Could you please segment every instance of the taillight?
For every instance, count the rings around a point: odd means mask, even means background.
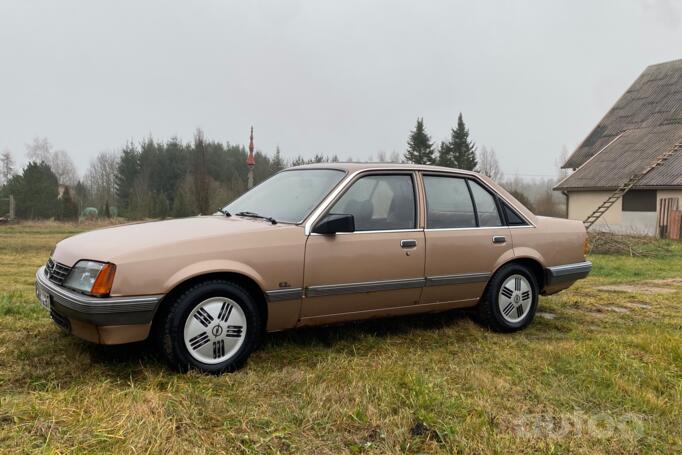
[[[590,250],[589,245],[589,238],[587,235],[584,240],[584,256],[586,256],[588,255]]]

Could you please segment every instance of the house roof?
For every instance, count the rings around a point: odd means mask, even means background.
[[[563,168],[572,168],[577,170],[557,185],[555,189],[615,189],[635,174],[644,170],[657,157],[682,139],[682,59],[648,67],[621,97],[564,164]],[[671,187],[682,187],[682,152],[673,155],[660,166],[652,170],[636,184],[634,188]]]

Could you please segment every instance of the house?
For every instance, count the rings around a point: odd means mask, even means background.
[[[668,213],[678,216],[677,208],[682,208],[682,59],[649,66],[622,96],[561,167],[575,170],[553,188],[567,195],[568,217],[584,221],[593,229],[632,234],[667,235]]]

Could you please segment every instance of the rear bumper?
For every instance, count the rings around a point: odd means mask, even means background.
[[[583,262],[550,267],[546,268],[546,285],[549,286],[564,283],[570,283],[588,276],[592,269],[592,263],[588,261]]]
[[[53,320],[57,325],[66,331],[89,341],[105,344],[116,344],[142,340],[148,335],[150,325],[162,295],[99,298],[88,296],[69,290],[50,281],[41,266],[36,273],[36,295],[40,291],[49,294],[51,303],[50,313]]]

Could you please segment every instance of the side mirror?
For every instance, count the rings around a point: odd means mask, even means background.
[[[313,230],[314,233],[323,234],[334,234],[338,232],[354,232],[355,230],[354,216],[351,214],[327,214],[315,227]]]

